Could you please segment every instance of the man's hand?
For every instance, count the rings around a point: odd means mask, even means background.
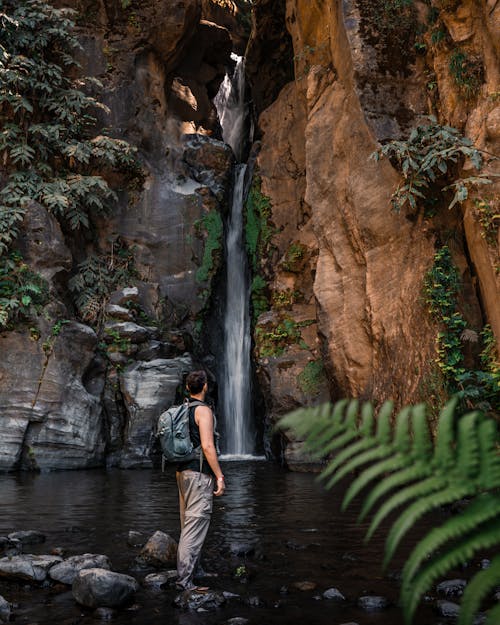
[[[218,497],[219,496],[223,495],[225,491],[225,483],[223,475],[222,477],[216,478],[216,489],[214,492],[214,496]]]

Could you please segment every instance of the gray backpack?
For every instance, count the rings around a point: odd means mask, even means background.
[[[158,420],[156,436],[159,438],[163,456],[162,463],[162,469],[165,463],[174,463],[190,461],[194,459],[200,459],[200,473],[203,460],[201,445],[196,447],[193,444],[190,436],[189,421],[189,409],[192,407],[207,405],[205,403],[198,400],[189,401],[187,398],[181,405],[171,407],[161,414]],[[214,414],[214,434],[215,444],[218,454],[218,434],[216,430],[216,421]]]

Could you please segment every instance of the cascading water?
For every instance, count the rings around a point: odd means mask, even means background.
[[[218,112],[225,142],[231,146],[238,162],[234,171],[232,206],[227,229],[226,242],[227,293],[224,326],[224,363],[221,390],[225,433],[223,446],[226,457],[240,458],[253,455],[254,449],[254,437],[251,421],[252,416],[251,383],[249,292],[249,278],[246,253],[243,238],[243,209],[246,165],[242,163],[245,134],[245,120],[247,112],[245,102],[244,59],[233,54],[235,66],[232,76],[227,75],[214,102]]]

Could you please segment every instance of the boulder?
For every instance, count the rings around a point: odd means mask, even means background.
[[[18,555],[22,551],[22,547],[20,542],[11,540],[7,537],[3,536],[0,536],[0,555],[9,556]]]
[[[345,596],[336,588],[330,588],[326,590],[325,590],[322,595],[324,599],[334,600],[339,601],[345,601]]]
[[[8,539],[12,541],[19,541],[22,546],[28,545],[41,544],[45,542],[46,538],[44,534],[38,531],[34,530],[27,530],[23,531],[19,531],[8,534]]]
[[[54,565],[62,561],[61,557],[48,555],[37,555],[25,554],[11,557],[5,557],[0,559],[0,576],[9,579],[19,579],[34,582],[43,582],[47,577],[49,569]]]
[[[140,553],[140,557],[145,561],[156,566],[168,564],[175,564],[177,555],[177,543],[172,537],[165,533],[157,530],[150,538]]]
[[[213,610],[219,608],[226,600],[223,594],[215,591],[211,591],[200,593],[193,590],[186,590],[175,598],[174,602],[176,606],[183,609],[196,610],[201,608],[205,610]]]
[[[127,544],[132,547],[143,547],[146,541],[146,537],[142,533],[138,531],[130,530],[127,537]]]
[[[8,622],[10,618],[11,612],[11,606],[10,604],[4,597],[0,595],[0,622]]]
[[[100,568],[92,568],[79,571],[73,582],[72,589],[73,596],[78,603],[86,607],[93,608],[103,607],[112,608],[120,607],[130,601],[139,587],[138,583],[133,577],[119,573]]]
[[[104,327],[104,338],[108,343],[113,342],[116,338],[120,339],[129,340],[133,343],[144,343],[150,336],[150,332],[145,328],[131,321],[118,321],[120,322],[108,321]]]
[[[106,312],[108,316],[117,319],[124,321],[134,321],[134,316],[130,310],[126,307],[114,304],[108,304],[106,307]]]
[[[367,595],[359,597],[358,602],[358,606],[366,611],[376,611],[385,609],[389,606],[389,602],[387,598],[382,596],[375,596]]]
[[[55,581],[68,585],[72,585],[75,578],[79,571],[92,568],[97,568],[109,570],[110,566],[109,559],[104,555],[88,554],[76,555],[66,559],[64,561],[54,565],[49,571],[49,577]]]

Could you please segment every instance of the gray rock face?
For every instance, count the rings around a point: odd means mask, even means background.
[[[110,321],[105,324],[104,331],[105,332],[104,337],[106,341],[111,342],[115,335],[122,339],[127,339],[134,343],[142,343],[148,339],[150,335],[149,331],[145,328],[133,322],[129,321],[116,322]]]
[[[169,406],[174,403],[177,387],[182,383],[183,377],[192,367],[192,361],[190,356],[186,354],[182,357],[171,359],[159,359],[148,362],[138,362],[127,367],[121,376],[120,385],[127,412],[126,438],[120,464],[123,468],[151,466],[150,452],[154,441],[153,435],[158,417]]]
[[[140,556],[141,558],[149,563],[157,565],[175,564],[177,553],[177,544],[175,540],[167,534],[157,530],[148,541],[142,550]]]
[[[11,608],[10,604],[4,597],[0,595],[0,622],[5,622],[5,623],[9,621],[11,613]]]
[[[174,601],[175,605],[183,609],[196,610],[202,608],[205,610],[213,610],[219,608],[226,600],[223,594],[218,592],[212,591],[201,593],[187,590],[177,596]]]
[[[75,599],[80,605],[91,608],[104,607],[113,608],[122,606],[130,600],[138,589],[139,585],[133,577],[99,568],[80,570],[73,583],[72,592]]]
[[[95,466],[102,462],[104,449],[102,410],[99,398],[88,392],[83,383],[83,376],[94,355],[97,339],[95,332],[88,326],[75,322],[71,322],[62,326],[60,334],[53,338],[52,349],[47,355],[41,345],[42,341],[33,341],[27,333],[11,331],[0,335],[0,378],[3,390],[0,395],[0,470],[11,470],[18,467],[41,469],[68,469]]]
[[[93,568],[97,568],[109,570],[111,565],[106,555],[85,554],[73,556],[53,566],[49,571],[49,577],[53,580],[68,585],[72,585],[75,578],[81,570]]]
[[[34,582],[43,582],[47,577],[49,569],[54,565],[60,562],[63,559],[57,556],[43,555],[36,555],[26,554],[10,557],[5,557],[0,559],[0,577],[4,577],[10,579],[19,579]]]

